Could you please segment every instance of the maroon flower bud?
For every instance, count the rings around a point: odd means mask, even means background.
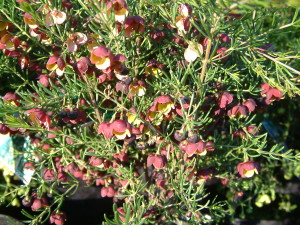
[[[251,125],[248,127],[247,128],[248,133],[254,136],[258,135],[259,131],[259,128],[258,127],[254,125]]]
[[[25,207],[30,207],[31,206],[33,201],[32,197],[28,196],[27,196],[23,198],[22,201],[22,205]]]
[[[8,134],[10,130],[9,129],[9,128],[2,123],[0,123],[0,134],[4,134],[2,135]]]
[[[220,47],[222,48],[217,49],[217,52],[216,50],[219,59],[222,61],[225,61],[229,59],[229,57],[228,52],[225,51],[229,50],[225,47]]]
[[[224,33],[218,35],[218,39],[222,40],[221,41],[221,42],[230,44],[231,41],[228,35]]]

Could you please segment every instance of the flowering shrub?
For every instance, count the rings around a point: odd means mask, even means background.
[[[275,104],[282,99],[299,95],[299,50],[290,45],[283,52],[274,36],[285,30],[295,33],[300,21],[297,9],[278,4],[273,10],[266,1],[217,1],[176,1],[154,0],[144,1],[126,0],[84,0],[66,1],[4,0],[0,10],[0,46],[5,63],[1,65],[24,82],[13,91],[3,95],[0,111],[0,134],[23,135],[31,141],[31,147],[26,150],[25,169],[35,170],[29,185],[15,186],[10,193],[21,193],[22,203],[29,209],[23,212],[29,219],[30,224],[52,223],[58,225],[63,225],[69,216],[60,210],[63,201],[77,190],[80,181],[99,187],[99,196],[114,198],[114,215],[106,215],[106,224],[166,224],[186,222],[191,224],[216,223],[238,216],[234,210],[257,200],[261,206],[274,200],[275,178],[274,169],[278,162],[293,165],[300,161],[297,151],[272,142],[263,128],[261,116],[269,105]],[[210,193],[211,186],[217,187],[218,193]],[[228,194],[221,199],[217,199],[225,190]],[[297,6],[296,2],[288,1],[289,6]],[[267,200],[262,203],[262,196]]]

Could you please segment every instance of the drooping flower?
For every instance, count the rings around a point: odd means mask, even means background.
[[[162,155],[159,155],[149,154],[147,158],[147,167],[151,166],[152,165],[157,169],[161,169],[165,166],[167,161],[166,162],[166,157]]]
[[[63,225],[65,223],[66,219],[66,214],[63,212],[57,213],[53,212],[50,216],[49,220],[50,222],[51,223],[57,225]]]
[[[228,112],[228,116],[235,117],[243,117],[247,116],[247,107],[243,105],[236,105],[232,107]]]
[[[127,3],[123,0],[113,0],[115,1],[111,1],[107,2],[107,10],[109,14],[112,8],[114,9],[115,19],[117,21],[121,23],[123,23],[125,19],[125,18],[128,14],[128,12]]]
[[[146,91],[146,83],[144,81],[140,80],[139,79],[136,83],[132,84],[130,84],[129,89],[130,95],[129,93],[129,98],[132,98],[134,96],[141,96],[145,95]]]
[[[270,85],[266,83],[265,83],[261,85],[261,89],[264,91],[261,91],[261,95],[266,98],[264,99],[266,104],[270,105],[273,101],[282,99],[284,97],[282,93],[279,89],[270,87]]]
[[[178,15],[175,19],[175,24],[179,34],[181,35],[182,34],[186,34],[188,31],[190,27],[190,22],[189,17],[179,16]]]
[[[249,112],[253,112],[257,106],[256,102],[252,99],[248,99],[242,103],[244,104],[242,105],[246,106]]]
[[[84,33],[78,32],[75,33],[71,35],[70,36],[67,40],[66,45],[67,43],[67,47],[70,52],[74,52],[77,51],[78,47],[78,45],[84,45],[87,41],[87,37]]]
[[[62,11],[54,10],[46,14],[46,23],[50,26],[52,26],[56,24],[58,25],[64,23],[66,19],[66,13]]]
[[[188,156],[193,156],[195,154],[202,156],[206,155],[207,153],[207,151],[205,147],[206,146],[205,142],[201,141],[196,141],[198,142],[193,143],[186,141],[184,141],[180,143],[180,149],[186,153],[187,153]]]
[[[50,128],[51,120],[49,116],[44,110],[38,108],[35,108],[25,111],[26,114],[29,114],[29,118],[32,124],[36,126],[37,126],[41,125],[46,127],[48,129]]]
[[[197,43],[196,47],[194,44],[189,44],[188,48],[185,50],[184,55],[185,60],[190,63],[191,62],[195,61],[199,56],[203,54],[203,48],[202,44],[198,43]]]
[[[127,137],[131,137],[132,130],[131,126],[127,121],[121,120],[120,119],[111,123],[110,125],[112,132],[113,135],[118,139],[122,140],[126,138]]]
[[[164,67],[163,66],[161,63],[154,60],[150,60],[147,64],[146,69],[145,67],[145,72],[147,75],[151,74],[155,76],[155,77],[160,76],[163,74],[162,71]]]
[[[65,61],[59,56],[58,55],[54,55],[52,56],[51,56],[47,62],[46,67],[48,70],[53,71],[59,76],[62,76],[64,72],[66,65]]]
[[[190,5],[186,4],[181,4],[178,8],[178,12],[184,17],[189,17],[192,13],[192,7]]]
[[[150,107],[154,109],[151,110],[151,108],[150,111],[156,111],[162,113],[164,115],[166,115],[171,112],[172,109],[176,109],[175,108],[172,98],[168,95],[164,95],[157,97],[154,101],[153,107]]]
[[[10,51],[14,51],[19,46],[20,42],[19,38],[18,37],[14,37],[10,34],[5,34],[5,35],[1,37],[0,42],[0,49],[4,49]]]
[[[92,64],[96,64],[95,65],[98,69],[105,70],[109,68],[113,63],[114,57],[111,51],[104,46],[100,46],[92,50],[90,58]]]
[[[20,97],[16,94],[10,92],[6,93],[3,97],[4,104],[5,103],[9,103],[7,102],[15,104],[16,106],[20,106],[21,105],[19,101],[20,99]]]
[[[124,29],[124,33],[126,37],[130,37],[133,33],[133,32],[138,33],[144,33],[145,29],[145,20],[139,16],[130,16],[132,17],[127,17],[125,21]]]
[[[24,23],[27,24],[28,24],[28,26],[32,29],[34,29],[38,27],[38,24],[29,13],[25,13],[24,16]]]
[[[258,174],[258,173],[260,169],[259,164],[256,162],[249,161],[247,162],[239,163],[237,166],[237,170],[239,174],[240,174],[242,178],[249,178],[253,176],[255,175],[253,174]]]
[[[225,92],[221,94],[218,100],[218,104],[220,108],[226,108],[227,105],[231,103],[232,103],[233,99],[233,97],[230,93],[226,92]]]

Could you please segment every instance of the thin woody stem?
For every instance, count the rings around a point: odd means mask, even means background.
[[[203,66],[201,71],[200,80],[202,84],[204,82],[205,74],[206,70],[210,55],[211,51],[212,44],[212,40],[210,39],[208,39],[208,41],[206,51],[205,58],[203,64]]]
[[[96,103],[96,101],[93,93],[90,88],[90,83],[87,78],[83,75],[81,73],[81,75],[83,79],[87,84],[88,86],[88,90],[93,106],[95,110],[96,114],[99,124],[102,122],[102,121],[98,107]]]
[[[297,70],[277,60],[277,59],[270,56],[262,52],[264,51],[261,49],[253,49],[254,51],[263,56],[271,60],[275,63],[280,65],[290,70],[291,71],[292,71],[298,75],[300,75],[300,72]]]

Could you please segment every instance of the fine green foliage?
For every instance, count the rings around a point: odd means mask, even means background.
[[[99,186],[100,196],[114,198],[113,215],[105,215],[105,224],[216,224],[251,214],[253,207],[262,207],[280,198],[284,199],[279,210],[292,211],[295,207],[274,191],[280,183],[276,170],[282,170],[286,177],[299,176],[299,172],[291,173],[292,169],[298,167],[300,159],[299,151],[288,148],[272,124],[263,118],[266,108],[284,98],[294,98],[300,95],[299,33],[300,19],[296,1],[226,0],[209,1],[123,0],[108,1],[86,0],[62,1],[58,0],[18,1],[0,0],[0,47],[3,51],[0,60],[0,80],[8,80],[5,90],[10,92],[2,97],[0,108],[0,134],[23,135],[32,144],[21,152],[26,157],[25,170],[30,166],[34,173],[30,183],[21,186],[8,184],[1,197],[1,202],[10,203],[19,196],[26,205],[32,207],[21,211],[32,225],[47,222],[62,224],[70,215],[65,215],[60,209],[65,199],[75,194],[82,180],[89,186]]]

